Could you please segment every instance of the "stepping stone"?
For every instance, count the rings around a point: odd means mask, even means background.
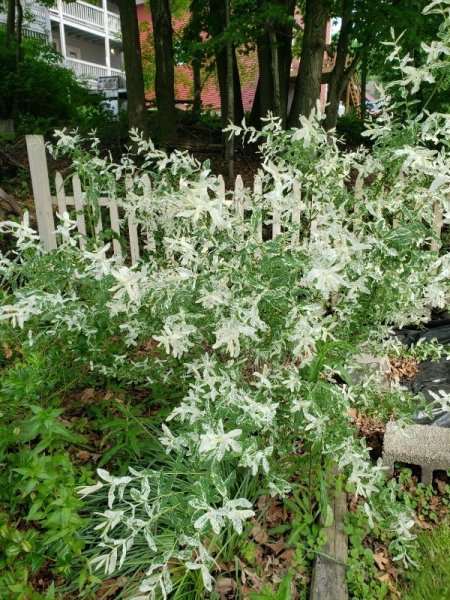
[[[383,464],[389,468],[387,473],[389,477],[393,477],[394,463],[397,461],[421,467],[421,480],[424,485],[432,484],[434,471],[450,469],[450,429],[446,428],[426,425],[415,425],[400,427],[394,423],[388,423],[384,439],[383,454]]]

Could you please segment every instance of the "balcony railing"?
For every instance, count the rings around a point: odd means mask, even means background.
[[[62,11],[64,19],[69,24],[71,20],[76,24],[87,26],[92,29],[103,32],[107,29],[104,17],[104,11],[100,8],[79,0],[71,3],[62,2]],[[110,33],[115,36],[120,36],[121,31],[120,24],[120,19],[118,15],[110,12],[107,13],[108,21],[108,28]],[[58,7],[50,8],[50,12],[54,15],[59,15]]]
[[[27,1],[24,5],[24,21],[26,25],[35,24],[44,29],[44,28],[48,27],[48,13],[47,9],[42,6],[31,1]]]
[[[65,66],[75,72],[76,75],[81,79],[87,80],[89,82],[95,81],[100,77],[111,75],[118,75],[124,78],[124,72],[120,70],[111,68],[109,74],[106,66],[99,65],[94,63],[87,62],[79,59],[66,58],[64,62]]]

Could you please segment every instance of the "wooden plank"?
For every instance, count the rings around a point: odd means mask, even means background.
[[[360,172],[358,170],[358,174],[355,181],[354,188],[354,195],[356,200],[361,200],[361,199],[363,195],[363,179]]]
[[[156,251],[156,242],[152,230],[146,227],[146,241],[147,239],[146,248],[148,251],[152,252]],[[152,187],[150,178],[148,174],[144,174],[141,180],[142,184],[143,194],[145,196],[150,194]]]
[[[128,219],[128,225],[129,237],[130,249],[131,263],[134,264],[138,262],[140,257],[138,232],[137,223],[135,219],[134,214],[129,214]]]
[[[439,200],[434,203],[434,220],[432,228],[434,232],[440,241],[441,236],[443,221],[443,214],[441,204]],[[441,241],[437,242],[432,238],[431,245],[431,250],[436,252],[440,249],[441,245]]]
[[[81,183],[78,174],[74,174],[72,178],[73,193],[74,201],[76,212],[77,228],[79,233],[81,234],[79,242],[80,248],[84,249],[86,245],[86,228],[84,214],[84,206],[83,195],[81,187]]]
[[[224,202],[226,198],[225,187],[225,183],[224,179],[222,175],[219,175],[217,179],[218,181],[217,195],[218,199],[222,202]]]
[[[56,172],[55,177],[55,185],[57,197],[57,202],[58,212],[62,218],[64,212],[67,212],[67,207],[65,194],[64,183],[62,176],[60,172]]]
[[[111,229],[120,237],[120,223],[119,218],[118,207],[117,202],[115,198],[111,198],[110,203],[110,209]],[[113,248],[114,254],[118,259],[122,258],[122,254],[121,247],[120,243],[118,239],[114,238],[113,241]]]
[[[107,197],[102,197],[98,199],[99,205],[99,206],[104,207],[109,207],[110,203],[110,199]],[[73,196],[70,196],[66,195],[65,198],[65,202],[67,206],[72,206],[75,204]],[[56,207],[58,206],[57,196],[51,196],[52,205]]]
[[[243,181],[241,175],[237,175],[235,182],[234,194],[235,208],[236,214],[240,221],[244,221],[244,188]]]
[[[298,227],[296,227],[291,239],[291,246],[294,247],[299,243],[300,236],[301,214],[302,208],[302,203],[301,184],[294,180],[293,185],[292,193],[293,197],[292,220],[293,225]]]
[[[347,511],[347,495],[342,492],[338,494],[329,494],[329,502],[334,514],[333,523],[324,530],[328,541],[318,555],[313,569],[310,592],[310,600],[347,600],[349,595],[346,580],[346,564],[348,556],[348,543],[347,536],[344,531],[344,517]]]
[[[256,174],[254,181],[254,199],[260,203],[261,215],[262,213],[262,182],[260,176]],[[258,225],[257,229],[255,233],[255,237],[257,242],[263,242],[262,219],[261,220]]]
[[[94,228],[95,230],[96,242],[98,243],[100,240],[100,234],[102,233],[103,229],[103,227],[101,209],[100,204],[98,208],[98,210],[99,208],[97,221]]]
[[[57,245],[51,200],[51,196],[48,171],[45,150],[44,138],[40,135],[27,135],[26,139],[33,193],[35,204],[39,235],[46,249],[55,249]]]
[[[67,212],[67,207],[65,199],[64,181],[60,172],[56,172],[55,177],[55,184],[57,199],[58,212],[61,218],[63,218],[64,213]],[[69,234],[62,234],[63,241],[65,241],[69,238]]]
[[[135,212],[133,209],[128,215],[127,219],[128,223],[129,240],[130,250],[131,263],[134,264],[139,261],[139,244],[138,235],[137,222],[135,218]],[[125,181],[125,185],[127,192],[133,191],[133,180],[131,176],[127,176]]]

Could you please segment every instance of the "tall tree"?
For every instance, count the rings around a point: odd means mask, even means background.
[[[292,104],[288,120],[288,127],[294,127],[298,125],[300,115],[309,116],[319,97],[322,77],[322,69],[325,44],[327,22],[330,17],[330,0],[306,0],[304,19],[304,30],[299,71],[296,79]]]
[[[127,96],[128,118],[130,128],[137,128],[144,136],[148,136],[148,122],[145,101],[145,94],[141,52],[138,23],[135,0],[116,0],[118,4],[121,26],[125,71],[127,82]]]
[[[155,83],[156,102],[158,111],[158,126],[160,141],[165,144],[175,142],[177,132],[174,85],[173,46],[173,34],[170,4],[169,0],[150,0],[155,46],[155,60],[156,64]]]
[[[242,99],[241,85],[236,56],[235,45],[231,28],[226,28],[226,14],[224,0],[209,0],[208,20],[206,24],[208,28],[208,32],[212,38],[212,45],[214,49],[218,82],[220,95],[222,124],[225,128],[231,118],[235,123],[241,122],[244,115]],[[233,115],[229,114],[228,105],[228,81],[232,81],[234,102],[233,107]],[[228,43],[231,43],[232,67],[232,75],[229,71],[229,61],[227,55],[227,49]]]
[[[295,0],[258,0],[254,26],[257,49],[259,73],[258,83],[251,118],[252,124],[259,126],[261,117],[266,116],[269,111],[282,119],[284,125],[286,120],[289,89],[289,81],[292,56],[292,43],[294,19]]]
[[[341,7],[341,26],[335,56],[335,64],[330,76],[328,87],[326,114],[324,125],[325,129],[329,130],[335,127],[337,119],[340,99],[350,78],[355,71],[361,54],[359,49],[352,58],[350,64],[347,64],[347,58],[349,55],[349,46],[351,39],[352,30],[354,26],[353,17],[353,12],[354,0],[342,0]]]

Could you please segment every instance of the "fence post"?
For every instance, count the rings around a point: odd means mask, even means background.
[[[49,250],[57,247],[55,231],[55,226],[53,217],[51,196],[47,164],[45,150],[44,138],[40,135],[27,135],[26,140],[31,176],[38,228],[39,234],[45,248]]]
[[[441,206],[440,201],[435,201],[433,208],[434,216],[434,220],[432,229],[436,236],[440,239],[442,230],[443,218],[443,214]],[[431,250],[437,252],[438,252],[441,246],[441,242],[439,243],[432,239],[431,244]]]

